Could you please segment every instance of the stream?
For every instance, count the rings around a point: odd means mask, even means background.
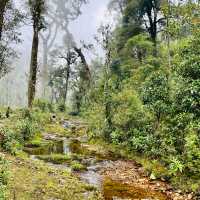
[[[121,160],[112,154],[104,155],[97,153],[93,151],[88,149],[87,139],[75,138],[71,138],[61,137],[51,134],[46,134],[43,139],[47,144],[41,147],[33,146],[25,146],[25,152],[27,152],[33,160],[43,160],[49,164],[57,169],[69,170],[73,175],[77,177],[82,181],[95,187],[101,192],[105,200],[165,200],[170,199],[163,193],[159,191],[155,191],[145,187],[132,184],[125,183],[119,180],[114,180],[108,175],[104,175],[103,171],[108,168],[112,168],[115,162]],[[56,163],[50,159],[46,159],[48,156],[51,157],[51,155],[69,156],[76,162],[80,163],[84,168],[80,170],[75,170],[70,166],[70,162]]]

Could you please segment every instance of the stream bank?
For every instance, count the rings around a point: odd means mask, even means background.
[[[98,189],[105,200],[143,200],[141,199],[149,200],[186,200],[193,199],[191,194],[184,195],[179,191],[174,191],[165,181],[151,180],[145,173],[142,167],[133,161],[120,157],[107,149],[104,149],[103,153],[96,151],[93,145],[89,144],[86,134],[78,138],[75,133],[76,129],[82,127],[79,122],[65,121],[62,125],[71,131],[72,135],[65,136],[61,134],[57,135],[56,133],[47,133],[43,134],[43,146],[35,146],[27,145],[24,150],[29,154],[31,159],[35,161],[41,160],[50,166],[58,170],[60,169],[69,171],[72,175],[76,177],[81,181],[90,185]],[[85,197],[86,200],[91,193],[88,192]]]

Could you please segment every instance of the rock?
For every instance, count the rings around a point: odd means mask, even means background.
[[[163,177],[161,177],[161,181],[166,182],[166,179]]]
[[[192,194],[188,194],[187,198],[189,199],[187,200],[193,199],[193,195]]]
[[[156,180],[157,179],[155,175],[152,173],[151,172],[150,179],[152,180]]]

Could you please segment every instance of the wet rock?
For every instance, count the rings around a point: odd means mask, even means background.
[[[74,125],[69,121],[64,121],[63,123],[63,127],[66,128],[70,128]]]
[[[151,181],[152,180],[156,180],[157,179],[155,175],[152,173],[150,176]]]

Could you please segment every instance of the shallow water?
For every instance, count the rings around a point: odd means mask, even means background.
[[[30,146],[26,146],[24,149],[24,151],[31,155],[49,155],[54,153],[55,154],[63,154],[63,141],[53,141],[49,142],[45,142],[47,143],[39,147]]]
[[[113,155],[101,155],[97,153],[90,152],[84,148],[79,140],[75,139],[70,139],[64,138],[59,141],[55,140],[55,139],[51,141],[50,145],[46,145],[43,147],[37,148],[39,147],[26,148],[25,150],[31,155],[32,159],[36,159],[35,155],[39,155],[62,154],[74,154],[83,155],[85,159],[82,160],[87,163],[87,170],[82,172],[74,172],[74,175],[78,176],[82,181],[92,185],[96,187],[101,191],[103,195],[105,200],[167,200],[166,196],[161,193],[157,192],[148,191],[140,187],[132,185],[127,185],[120,182],[114,181],[107,177],[106,178],[101,175],[100,172],[101,169],[111,166],[113,161]],[[52,164],[50,165],[59,169],[65,169],[69,170],[69,167],[65,165],[58,165]]]

